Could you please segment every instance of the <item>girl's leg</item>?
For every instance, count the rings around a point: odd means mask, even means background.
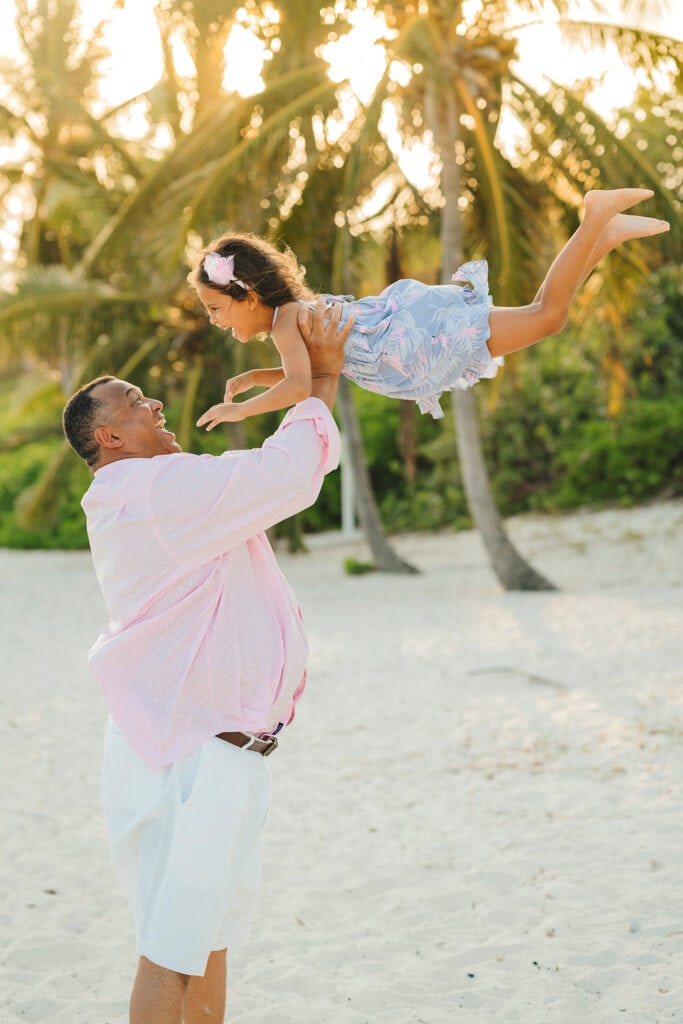
[[[647,217],[632,216],[624,214],[618,214],[610,220],[598,239],[595,245],[580,281],[579,286],[585,281],[604,256],[627,240],[659,233],[667,228],[661,226],[667,223]],[[545,284],[545,279],[533,300],[533,304],[541,302],[543,296]]]
[[[657,234],[668,229],[668,222],[642,217],[623,216],[621,211],[652,195],[651,190],[635,189],[589,191],[584,202],[584,217],[581,225],[554,261],[533,303],[527,306],[510,308],[494,306],[489,317],[491,335],[487,344],[492,355],[499,356],[521,349],[562,330],[566,323],[571,302],[578,288],[605,253],[627,239]]]

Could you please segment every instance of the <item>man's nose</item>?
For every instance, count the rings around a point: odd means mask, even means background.
[[[150,404],[154,412],[157,412],[163,410],[163,401],[154,399],[156,400],[150,400]]]

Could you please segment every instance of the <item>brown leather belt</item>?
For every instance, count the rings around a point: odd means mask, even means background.
[[[256,736],[242,732],[222,732],[215,737],[241,748],[246,748],[263,756],[269,756],[278,746],[278,741],[276,737],[268,735],[261,737]]]

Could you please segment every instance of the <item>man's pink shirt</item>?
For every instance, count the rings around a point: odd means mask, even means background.
[[[326,473],[338,466],[340,444],[337,427],[324,402],[311,397],[292,408],[277,431],[260,448],[214,456],[182,453],[121,460],[98,469],[83,502],[94,565],[111,620],[90,651],[90,667],[102,687],[106,708],[140,756],[153,770],[175,761],[220,731],[265,732],[290,722],[304,686],[308,649],[298,604],[275,559],[264,530],[314,503]]]

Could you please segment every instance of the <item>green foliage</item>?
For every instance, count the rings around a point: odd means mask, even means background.
[[[628,386],[622,411],[612,418],[607,415],[609,380],[599,371],[605,343],[603,326],[592,322],[579,336],[570,333],[509,360],[501,387],[487,382],[476,388],[483,442],[497,501],[504,515],[533,510],[567,509],[593,503],[633,503],[660,495],[683,494],[683,345],[683,270],[668,267],[650,278],[619,339]],[[0,544],[16,547],[84,547],[87,543],[80,499],[89,482],[89,471],[72,455],[57,476],[57,508],[46,526],[29,530],[18,527],[14,503],[43,477],[57,450],[62,395],[55,383],[17,373],[0,378]],[[449,395],[442,400],[445,416],[440,422],[416,412],[416,478],[408,484],[399,445],[400,403],[354,388],[354,400],[360,419],[368,465],[384,525],[389,532],[471,527],[457,463]],[[188,449],[217,455],[232,447],[257,447],[277,426],[282,416],[278,413],[210,431],[192,430]],[[164,394],[169,423],[177,423],[183,400],[184,370],[146,360],[134,376],[150,394]],[[341,504],[340,473],[327,475],[318,502],[300,516],[304,532],[338,528]],[[218,398],[230,365],[231,352],[221,335],[219,347],[210,355],[197,402],[208,405]],[[275,536],[289,537],[291,530],[286,522],[275,529]]]
[[[345,573],[349,575],[363,575],[375,571],[377,567],[374,564],[361,561],[352,557],[344,559],[343,565]]]
[[[683,493],[683,397],[670,396],[658,401],[635,401],[629,404],[622,416],[613,420],[589,421],[581,425],[559,454],[557,482],[543,496],[541,508],[573,508],[587,503],[618,501],[621,505],[631,505],[664,492],[673,495]]]
[[[263,69],[268,88],[252,100],[221,91],[223,45],[232,14],[227,8],[169,0],[158,12],[165,57],[164,75],[147,95],[150,135],[141,141],[118,138],[117,117],[93,117],[91,106],[104,53],[100,28],[85,40],[71,0],[22,15],[23,63],[0,69],[5,98],[0,124],[7,184],[0,210],[12,210],[13,188],[30,189],[37,202],[26,207],[16,267],[26,269],[0,302],[0,368],[34,366],[36,371],[0,384],[0,461],[2,525],[0,543],[43,546],[85,545],[80,499],[89,476],[78,460],[56,464],[62,394],[51,381],[60,374],[66,390],[103,371],[127,376],[166,402],[168,421],[181,427],[185,448],[198,452],[260,445],[281,419],[276,413],[207,434],[192,428],[192,416],[220,398],[226,378],[260,362],[273,364],[272,347],[238,346],[207,324],[184,285],[186,250],[229,227],[245,227],[290,243],[309,270],[310,285],[376,293],[389,277],[414,276],[434,284],[439,277],[438,221],[445,219],[436,185],[421,194],[404,180],[377,124],[389,96],[405,139],[438,128],[439,104],[425,104],[425,90],[471,112],[447,143],[458,150],[462,193],[448,203],[471,255],[487,255],[497,302],[520,302],[532,277],[575,225],[580,192],[586,187],[621,184],[630,174],[655,189],[657,214],[672,218],[674,231],[658,239],[657,252],[679,262],[680,162],[677,157],[681,123],[674,91],[654,79],[674,60],[680,68],[681,44],[620,26],[575,26],[580,37],[611,44],[641,71],[642,91],[615,132],[584,104],[589,85],[572,91],[556,85],[540,94],[516,75],[513,31],[501,30],[515,5],[475,5],[468,15],[461,4],[385,5],[395,58],[425,68],[403,87],[387,72],[370,103],[338,133],[324,126],[342,122],[337,86],[330,82],[316,47],[343,30],[352,5],[324,9],[298,1],[280,7],[278,29],[259,24],[272,58]],[[683,377],[683,276],[677,267],[654,276],[627,324],[616,302],[610,333],[606,300],[580,342],[562,339],[511,360],[502,387],[484,383],[477,390],[486,455],[502,513],[599,500],[633,500],[679,485],[678,395]],[[470,525],[457,463],[448,396],[440,424],[416,413],[416,476],[408,483],[399,444],[399,404],[354,389],[371,475],[385,524],[390,531]],[[339,522],[340,476],[330,475],[315,506],[301,517],[306,531],[335,527]],[[513,161],[493,144],[503,107],[515,113],[524,135]],[[20,530],[11,509],[27,488],[36,510],[49,515],[46,527]],[[179,80],[171,58],[173,36],[181,29],[197,72]],[[609,390],[599,371],[602,366],[622,369],[627,388]],[[396,182],[377,215],[367,213],[378,183]],[[627,285],[642,269],[637,250],[622,266]],[[405,252],[393,253],[379,225],[391,224]],[[30,158],[17,163],[14,140],[31,137]],[[151,142],[161,127],[168,149]],[[40,372],[48,382],[41,392],[34,385]],[[486,48],[463,42],[488,39]]]
[[[91,478],[86,466],[78,462],[74,471],[63,474],[50,524],[37,529],[23,529],[17,523],[15,512],[15,502],[26,489],[36,485],[50,460],[59,449],[61,443],[57,438],[25,445],[14,451],[0,453],[0,546],[16,548],[48,548],[77,549],[87,547],[85,520],[80,504],[81,498],[89,484]]]
[[[642,293],[642,301],[637,304],[629,317],[628,328],[635,335],[637,342],[629,362],[629,373],[637,392],[644,398],[655,399],[680,390],[683,377],[683,267],[671,266],[664,268],[651,278]]]
[[[471,522],[461,480],[460,469],[457,459],[449,396],[444,396],[442,403],[445,414],[444,419],[438,422],[427,416],[418,415],[417,471],[415,483],[410,487],[402,477],[401,485],[381,493],[380,507],[383,520],[389,532],[417,530],[436,530],[446,526],[457,528],[470,528]]]
[[[0,376],[0,450],[13,448],[45,434],[54,434],[55,423],[59,421],[63,404],[63,397],[59,387],[54,381],[44,381],[28,375],[11,374],[4,377]]]
[[[482,441],[495,495],[502,512],[507,515],[539,507],[546,489],[552,486],[558,475],[561,452],[581,424],[606,415],[606,384],[596,371],[596,359],[583,347],[579,347],[570,340],[557,340],[525,354],[521,360],[511,359],[507,369],[508,379],[495,409],[485,410],[479,394]]]

